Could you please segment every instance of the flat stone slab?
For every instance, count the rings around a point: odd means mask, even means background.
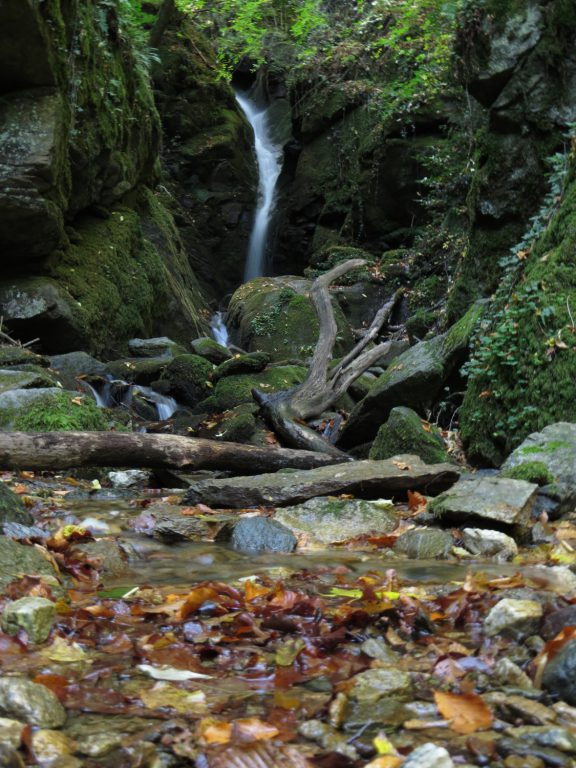
[[[463,478],[448,491],[438,496],[430,505],[430,511],[438,517],[460,523],[469,520],[479,520],[495,522],[525,529],[530,526],[530,514],[538,489],[537,485],[521,480],[493,477],[482,477],[478,478]]]
[[[374,461],[366,460],[306,470],[202,481],[191,486],[184,498],[184,504],[203,503],[216,508],[240,508],[260,505],[269,506],[286,506],[303,502],[314,497],[346,493],[365,498],[378,498],[386,494],[411,490],[419,490],[427,493],[451,486],[461,475],[456,467],[447,463],[426,465],[415,455],[401,455],[388,460]]]

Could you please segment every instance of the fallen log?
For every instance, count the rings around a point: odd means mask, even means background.
[[[184,503],[195,504],[200,502],[218,508],[242,508],[252,506],[284,506],[299,503],[318,496],[350,494],[367,499],[377,499],[383,494],[404,494],[409,490],[417,490],[428,493],[444,490],[458,480],[460,473],[458,466],[447,463],[428,465],[415,455],[401,455],[390,459],[377,461],[369,460],[350,462],[334,467],[321,467],[303,471],[221,479],[203,480],[191,486],[184,496]]]
[[[227,470],[238,474],[272,472],[283,468],[306,469],[338,463],[346,459],[315,452],[269,447],[264,448],[243,444],[177,436],[139,433],[93,432],[48,432],[44,433],[0,432],[0,469],[53,470],[90,466],[168,468],[181,469],[214,469]]]

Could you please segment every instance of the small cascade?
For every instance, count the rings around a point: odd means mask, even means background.
[[[258,203],[249,245],[248,254],[244,276],[245,282],[265,274],[266,250],[271,217],[274,209],[276,184],[281,172],[283,157],[282,145],[275,142],[269,125],[267,108],[258,108],[256,104],[245,96],[237,93],[235,98],[254,131],[255,145],[259,176]]]
[[[154,405],[158,415],[158,419],[162,421],[169,419],[177,409],[178,405],[173,398],[161,394],[149,387],[135,384],[130,384],[126,382],[109,377],[102,380],[102,384],[98,389],[87,381],[83,379],[82,384],[93,396],[98,407],[111,409],[122,405],[128,408],[132,407],[133,397],[136,392]]]
[[[224,314],[218,310],[212,317],[210,321],[210,326],[214,339],[223,346],[227,347],[229,343],[229,336],[227,328],[224,321]]]

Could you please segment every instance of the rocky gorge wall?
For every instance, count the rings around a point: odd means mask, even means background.
[[[12,334],[27,339],[38,335],[43,350],[54,353],[80,348],[103,355],[121,352],[123,342],[132,336],[167,332],[178,338],[189,338],[204,328],[203,298],[166,205],[167,195],[154,192],[159,168],[160,126],[143,52],[134,46],[117,3],[104,0],[50,0],[39,4],[30,0],[7,0],[0,8],[0,146],[0,243],[3,277],[0,286],[0,312]]]

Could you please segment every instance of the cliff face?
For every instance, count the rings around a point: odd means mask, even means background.
[[[143,55],[134,47],[116,2],[108,0],[8,0],[0,5],[0,179],[0,241],[4,278],[0,286],[0,312],[13,333],[39,337],[46,352],[65,351],[80,347],[96,353],[111,352],[110,344],[120,346],[130,336],[162,332],[190,335],[202,327],[200,291],[161,196],[154,194],[160,135],[160,125]],[[176,293],[173,288],[176,278],[180,287]]]

